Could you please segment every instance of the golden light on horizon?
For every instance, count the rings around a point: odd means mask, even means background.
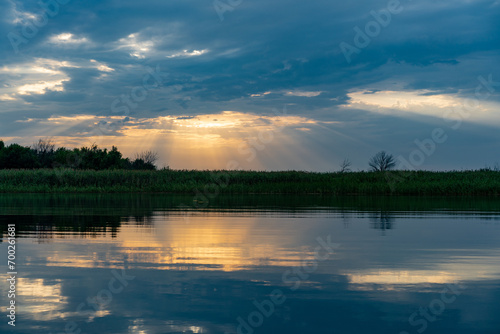
[[[298,159],[296,166],[312,158],[299,140],[295,138],[297,133],[307,133],[315,126],[322,126],[319,122],[305,117],[292,115],[258,115],[232,111],[225,111],[220,113],[191,116],[162,116],[154,118],[138,118],[118,116],[96,116],[92,115],[54,116],[47,119],[29,119],[21,121],[39,125],[31,138],[23,138],[27,146],[41,138],[50,138],[57,146],[70,147],[90,146],[95,143],[100,147],[109,148],[116,145],[125,157],[134,158],[135,154],[147,150],[158,151],[160,158],[158,168],[168,165],[172,168],[187,169],[225,169],[230,161],[238,160],[242,168],[251,169],[260,169],[265,168],[259,159]],[[276,151],[280,151],[281,158],[276,157]],[[305,153],[298,156],[297,152]],[[68,132],[74,133],[69,137]]]

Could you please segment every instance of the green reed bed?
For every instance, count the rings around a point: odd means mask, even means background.
[[[403,195],[500,195],[500,172],[486,170],[476,171],[462,171],[440,172],[420,171],[412,172],[402,171],[380,172],[318,173],[292,171],[274,172],[240,171],[207,171],[171,170],[149,171],[111,170],[100,171],[63,169],[42,169],[38,170],[0,170],[0,192],[9,193],[16,192],[33,193],[56,192],[149,192],[218,194],[222,193],[243,194],[330,194]]]

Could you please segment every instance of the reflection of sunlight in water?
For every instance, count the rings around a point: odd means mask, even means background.
[[[31,316],[34,320],[47,320],[59,318],[63,316],[61,312],[66,306],[69,298],[62,295],[62,280],[58,279],[53,283],[49,283],[42,279],[33,279],[18,277],[17,293],[16,294],[19,299],[19,305],[20,313]]]
[[[346,215],[289,209],[278,212],[268,209],[251,208],[247,207],[228,210],[218,208],[203,210],[149,210],[132,215],[129,209],[116,211],[113,206],[102,216],[89,217],[69,231],[55,224],[42,229],[50,238],[51,243],[38,244],[36,240],[46,234],[28,234],[19,239],[23,253],[23,277],[19,282],[19,315],[24,314],[30,332],[61,333],[66,324],[73,320],[84,333],[95,333],[120,323],[119,332],[132,334],[234,332],[238,316],[246,317],[255,307],[253,301],[265,301],[276,287],[287,293],[289,309],[266,319],[271,325],[282,325],[280,316],[297,319],[297,326],[285,332],[300,330],[300,321],[308,322],[307,332],[321,333],[331,331],[331,322],[323,314],[332,314],[343,320],[344,326],[360,323],[362,317],[370,325],[374,319],[382,321],[380,333],[387,333],[398,316],[405,324],[411,313],[426,305],[451,282],[468,287],[446,315],[448,322],[459,321],[456,328],[467,322],[473,326],[483,323],[491,327],[498,324],[492,320],[498,301],[494,293],[500,277],[499,231],[496,226],[485,226],[483,217],[444,214],[440,217],[426,215],[388,214],[384,211],[376,212],[352,211],[348,227],[341,220]],[[318,264],[317,270],[301,279],[299,290],[292,291],[293,282],[283,282],[283,274],[291,270],[290,279],[299,278],[293,270],[299,270],[304,260],[311,260],[318,243],[316,238],[330,235],[332,241],[341,245],[332,257]],[[93,306],[87,305],[78,313],[78,305],[98,296],[100,290],[106,288],[113,268],[121,268],[137,278],[99,312],[93,312]],[[58,222],[71,221],[72,217],[64,215]],[[384,236],[372,227],[388,230]],[[0,285],[0,293],[6,296],[5,285]],[[257,331],[267,332],[264,326]]]
[[[39,321],[48,321],[58,319],[66,319],[77,316],[83,315],[75,310],[66,311],[69,304],[69,297],[62,295],[62,279],[52,280],[48,281],[44,279],[34,279],[19,277],[17,279],[17,292],[16,292],[18,312],[23,314],[23,317],[27,317]],[[86,321],[90,322],[97,318],[101,318],[111,314],[109,310],[103,308],[97,311],[93,311],[91,315],[88,315]],[[6,313],[6,306],[1,305],[2,313]],[[1,275],[0,279],[5,280],[7,275]]]
[[[134,319],[131,325],[128,326],[128,334],[141,334],[156,333],[161,331],[163,333],[203,333],[203,327],[184,324],[176,323],[170,320],[162,321],[161,325],[152,325],[151,323],[145,324],[143,319]]]
[[[395,270],[376,270],[370,269],[345,273],[350,284],[350,289],[359,290],[381,289],[392,290],[398,286],[411,285],[448,284],[462,281],[492,280],[500,278],[499,266],[500,262],[500,250],[488,250],[488,256],[473,256],[451,257],[440,263],[434,263],[435,269],[429,270],[413,270],[409,269]],[[368,285],[382,285],[377,287]]]
[[[439,272],[432,270],[413,271],[406,270],[402,271],[391,271],[365,272],[358,274],[347,274],[350,284],[383,284],[387,285],[400,284],[412,284],[435,283],[442,284],[457,280],[457,275],[447,272]]]
[[[257,221],[253,218],[233,217],[229,219],[221,219],[215,216],[192,215],[186,224],[182,217],[167,222],[162,216],[155,219],[155,233],[149,237],[137,238],[136,230],[130,229],[122,231],[123,242],[122,246],[132,262],[163,264],[187,267],[193,266],[205,270],[214,269],[228,271],[245,269],[251,266],[258,266],[265,265],[269,266],[292,265],[304,259],[312,259],[313,254],[312,250],[302,249],[294,251],[287,249],[286,245],[292,243],[296,232],[276,233],[270,229],[265,235],[256,227]]]
[[[142,268],[186,270],[221,270],[225,271],[242,270],[254,266],[297,266],[304,260],[312,260],[314,256],[314,244],[302,246],[300,239],[307,226],[290,222],[287,229],[283,229],[281,225],[274,225],[272,219],[265,218],[265,231],[259,224],[264,222],[262,218],[250,217],[222,217],[212,214],[195,213],[189,217],[189,221],[185,222],[183,216],[168,216],[158,215],[152,218],[153,225],[148,228],[124,223],[114,239],[104,236],[77,240],[72,238],[71,242],[90,245],[86,254],[70,248],[62,252],[52,252],[47,258],[48,266],[91,268],[121,268],[125,258],[129,264]],[[65,243],[69,240],[59,239],[55,242]]]

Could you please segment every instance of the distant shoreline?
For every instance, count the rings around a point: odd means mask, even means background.
[[[436,172],[428,171],[351,172],[342,173],[338,172],[324,173],[289,171],[274,172],[254,171],[229,171],[219,170],[213,171],[179,170],[137,171],[127,170],[107,170],[38,169],[34,170],[0,170],[0,193],[167,193],[192,194],[210,198],[222,194],[305,194],[360,195],[444,195],[463,196],[500,195],[500,172],[489,170]]]

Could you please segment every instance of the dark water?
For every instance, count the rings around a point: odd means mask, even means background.
[[[7,225],[15,222],[17,235],[16,328],[7,325],[8,290],[6,265],[2,267],[1,302],[2,318],[1,333],[271,333],[500,333],[500,203],[499,199],[358,197],[285,197],[265,196],[219,197],[207,203],[193,200],[193,196],[138,195],[0,195],[0,220],[3,241],[0,245],[1,262],[7,264]]]

